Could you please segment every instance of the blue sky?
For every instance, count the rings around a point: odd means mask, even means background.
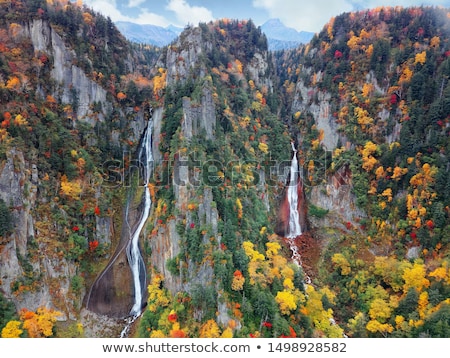
[[[188,24],[196,25],[200,22],[204,22],[225,17],[233,19],[252,19],[257,26],[272,18],[278,18],[286,25],[300,31],[319,32],[332,16],[336,16],[344,12],[380,6],[395,6],[432,5],[450,7],[450,0],[303,0],[184,0],[84,0],[84,4],[98,12],[110,17],[113,21],[129,21],[141,24],[152,24],[165,27],[171,24],[182,28]]]

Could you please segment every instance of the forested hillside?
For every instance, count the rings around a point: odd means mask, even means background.
[[[119,337],[135,296],[129,260],[122,250],[141,212],[144,193],[150,192],[151,209],[139,239],[146,273],[142,310],[126,334],[133,337],[448,337],[450,333],[450,199],[449,159],[450,141],[450,8],[383,8],[344,14],[330,20],[309,44],[290,50],[269,52],[265,35],[250,21],[224,19],[187,27],[171,45],[161,48],[128,43],[110,20],[77,2],[55,0],[0,1],[0,252],[0,329],[2,337]],[[292,154],[298,155],[301,173],[297,193],[301,236],[288,238],[289,209],[287,194]],[[143,186],[140,156],[145,130],[152,129],[152,178]],[[109,267],[112,293],[106,296],[95,284]],[[95,306],[93,297],[103,299],[108,305]]]
[[[450,24],[448,11],[435,8],[379,8],[369,11],[344,14],[331,20],[309,45],[296,51],[279,53],[277,61],[285,98],[291,103],[292,124],[302,138],[311,201],[331,209],[338,209],[342,185],[351,187],[358,216],[344,215],[348,219],[337,226],[331,221],[319,222],[330,226],[324,235],[334,243],[322,253],[321,281],[336,293],[336,318],[341,322],[346,322],[347,332],[360,337],[377,335],[400,337],[415,335],[445,336],[448,332],[448,315],[449,184],[449,139],[450,89],[448,80],[450,67],[449,38]],[[325,176],[327,183],[321,186]]]

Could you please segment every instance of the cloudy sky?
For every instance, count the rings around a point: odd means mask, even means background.
[[[432,5],[450,7],[450,0],[224,0],[98,0],[84,0],[84,4],[110,18],[114,21],[129,21],[141,24],[152,24],[165,27],[171,24],[180,27],[184,27],[188,24],[195,25],[199,23],[221,18],[242,19],[252,19],[257,26],[272,18],[278,18],[286,25],[300,31],[319,32],[331,17],[350,11],[381,6],[395,6]]]

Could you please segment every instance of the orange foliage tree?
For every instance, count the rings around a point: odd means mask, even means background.
[[[23,329],[27,330],[29,338],[38,338],[51,337],[53,333],[54,324],[59,316],[61,316],[61,312],[50,309],[43,307],[39,307],[36,312],[30,311],[26,309],[22,309],[20,313],[20,318],[23,322]]]

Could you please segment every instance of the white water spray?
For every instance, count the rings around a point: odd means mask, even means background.
[[[298,205],[298,182],[299,172],[297,156],[297,151],[295,148],[293,143],[291,143],[294,154],[291,162],[290,173],[290,178],[287,195],[288,195],[289,209],[289,230],[287,238],[295,238],[301,235],[302,231],[299,220]]]

